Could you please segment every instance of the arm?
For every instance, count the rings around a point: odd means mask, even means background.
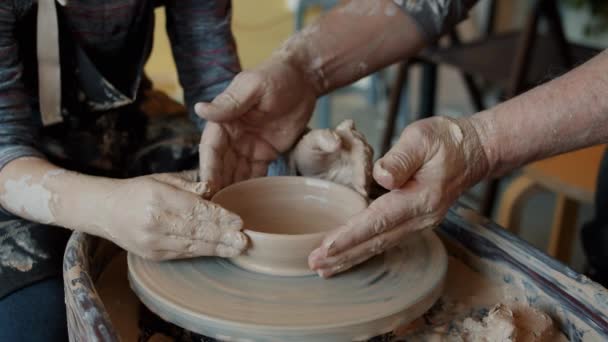
[[[34,221],[81,231],[110,240],[123,248],[143,257],[160,260],[208,255],[214,255],[226,257],[238,255],[246,246],[247,240],[241,232],[242,222],[238,216],[202,199],[206,186],[195,181],[196,172],[177,174],[158,174],[122,180],[90,176],[62,169],[41,158],[26,157],[13,160],[0,172],[0,204],[15,215]]]
[[[185,103],[193,118],[200,120],[193,112],[194,104],[203,101],[210,101],[225,89],[229,83],[240,70],[240,66],[231,29],[231,2],[227,0],[201,1],[186,0],[168,1],[166,6],[167,28],[181,84],[184,90]]]
[[[352,0],[330,11],[319,20],[288,40],[277,54],[303,70],[309,77],[320,95],[350,83],[377,70],[400,60],[414,55],[427,43],[433,41],[446,31],[464,19],[469,9],[476,1],[467,0],[435,1]],[[401,3],[401,10],[396,3]]]
[[[566,74],[548,83],[471,117],[471,121],[479,135],[483,147],[489,161],[491,176],[498,176],[527,163],[577,149],[608,142],[608,49],[589,61]]]
[[[592,145],[608,142],[608,50],[583,65],[556,79],[488,110],[463,119],[436,117],[415,122],[403,131],[397,144],[374,165],[373,175],[377,182],[391,191],[377,199],[369,207],[331,234],[309,258],[310,265],[322,276],[329,276],[347,269],[397,244],[413,232],[438,225],[452,203],[469,187],[489,176],[497,176],[532,161]]]
[[[201,162],[200,171],[201,179],[210,183],[214,191],[239,180],[264,175],[270,161],[291,148],[308,123],[318,96],[344,85],[402,58],[412,56],[429,40],[433,39],[447,28],[446,23],[456,24],[472,1],[402,1],[404,12],[390,0],[352,0],[344,2],[330,11],[318,21],[292,37],[268,60],[257,68],[239,73],[225,90],[210,102],[198,102],[195,108],[198,115],[210,121],[205,128],[201,141],[200,158]],[[411,7],[408,3],[429,3]],[[429,17],[433,24],[427,24]]]
[[[5,2],[0,5],[0,89],[0,206],[16,215],[32,221],[78,230],[112,240],[122,247],[144,257],[163,259],[204,255],[234,256],[246,247],[246,239],[240,231],[242,223],[239,217],[220,208],[202,199],[205,189],[204,184],[197,183],[192,175],[175,175],[161,174],[122,180],[89,176],[64,170],[48,162],[35,148],[38,125],[34,120],[22,81],[22,65],[19,59],[18,45],[14,36],[16,18],[11,7]]]

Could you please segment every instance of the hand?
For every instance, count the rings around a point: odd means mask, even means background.
[[[317,97],[312,83],[308,81],[304,73],[281,57],[274,57],[256,69],[242,72],[236,76],[228,88],[210,103],[199,103],[194,107],[197,114],[208,121],[201,139],[200,150],[200,179],[208,183],[212,193],[234,182],[254,177],[265,176],[269,163],[277,158],[279,154],[288,150],[302,134],[310,118]]]
[[[296,146],[291,157],[292,162],[301,175],[320,178],[348,186],[367,197],[371,180],[371,170],[373,150],[362,134],[356,130],[352,120],[345,120],[334,130],[325,129],[321,130],[312,130],[301,139]]]
[[[489,171],[488,161],[475,129],[469,120],[457,120],[441,117],[435,117],[413,123],[404,130],[397,144],[382,158],[374,165],[373,176],[378,183],[391,191],[377,199],[365,210],[355,216],[344,225],[328,235],[319,248],[312,252],[309,258],[309,266],[323,277],[328,277],[348,269],[396,245],[410,233],[438,225],[451,205],[463,191],[485,177]]]
[[[247,245],[247,240],[244,234],[240,232],[243,223],[240,217],[211,202],[204,200],[203,196],[208,190],[204,183],[196,182],[197,170],[188,172],[171,174],[158,174],[123,180],[115,190],[111,192],[106,201],[108,210],[107,221],[98,223],[106,233],[106,237],[122,247],[136,254],[149,259],[160,260],[206,256],[232,257],[241,253]]]

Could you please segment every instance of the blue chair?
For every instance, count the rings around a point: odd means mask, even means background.
[[[308,9],[315,7],[321,8],[322,11],[326,11],[338,4],[339,0],[298,0],[295,16],[295,30],[296,32],[300,30],[304,27],[305,16]],[[369,86],[364,91],[366,94],[368,103],[373,106],[377,105],[381,97],[384,96],[385,91],[383,90],[381,78],[378,72],[371,75]],[[331,128],[331,95],[327,94],[319,99],[317,104],[318,116],[318,121],[317,123],[320,128]],[[335,92],[357,91],[361,91],[353,86],[349,86]]]

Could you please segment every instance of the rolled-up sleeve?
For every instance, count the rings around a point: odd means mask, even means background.
[[[194,103],[202,101],[210,101],[227,87],[231,80],[240,70],[240,65],[236,51],[236,47],[231,28],[231,2],[227,0],[203,1],[187,0],[168,1],[166,6],[167,20],[167,29],[179,76],[180,83],[184,91],[184,100],[192,117],[201,125],[201,121],[193,112]]]
[[[468,12],[479,0],[392,0],[398,5],[409,15],[413,18],[424,35],[426,40],[430,42],[437,39],[468,17]]]
[[[20,60],[17,41],[15,37],[16,16],[11,1],[3,1],[0,5],[0,170],[11,161],[20,157],[31,156],[44,157],[35,147],[38,133],[38,123],[34,120],[22,79],[23,75],[23,67]]]

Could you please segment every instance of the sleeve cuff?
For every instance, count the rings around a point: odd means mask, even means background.
[[[470,8],[477,3],[477,0],[448,0],[444,1],[412,0],[394,0],[394,2],[402,8],[406,14],[412,17],[423,34],[427,42],[434,41],[453,28],[459,23],[467,18]]]
[[[0,148],[0,171],[9,163],[14,160],[19,158],[26,157],[33,157],[46,158],[43,154],[34,148],[29,146],[17,145]]]
[[[218,95],[226,89],[232,80],[231,79],[213,85],[205,88],[204,90],[199,92],[195,95],[190,96],[186,95],[185,102],[188,108],[189,115],[191,119],[197,126],[202,132],[203,127],[204,128],[206,121],[198,116],[194,111],[194,107],[196,103],[201,102],[210,102]]]

